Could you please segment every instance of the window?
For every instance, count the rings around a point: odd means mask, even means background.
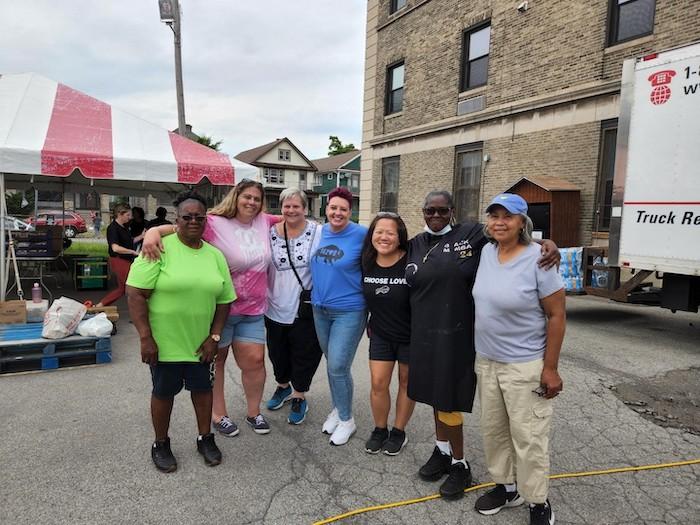
[[[455,213],[455,217],[458,222],[468,221],[479,222],[480,213],[479,204],[482,152],[480,145],[475,147],[466,147],[457,150],[454,183]]]
[[[406,4],[407,0],[390,0],[390,14],[392,14],[406,6]]]
[[[306,172],[304,171],[299,171],[299,189],[301,190],[305,190],[307,189],[307,185]]]
[[[83,193],[75,193],[74,204],[75,209],[79,209],[100,210],[100,199],[99,194],[95,191],[91,191]]]
[[[596,209],[596,215],[595,219],[596,231],[609,231],[612,206],[612,200],[617,132],[617,119],[607,121],[603,121],[601,128],[600,153]]]
[[[273,195],[270,194],[266,195],[266,208],[269,210],[277,210],[280,208],[279,195]]]
[[[398,112],[402,110],[403,102],[404,80],[404,63],[402,62],[389,67],[387,77],[387,92],[386,115]]]
[[[278,149],[278,160],[285,161],[290,161],[291,159],[291,150]]]
[[[360,175],[358,174],[352,174],[351,177],[350,187],[353,192],[357,192],[359,191],[360,183]]]
[[[315,186],[319,186],[323,185],[323,175],[319,173],[316,173],[314,176],[314,184]]]
[[[462,62],[462,76],[460,84],[460,91],[465,91],[472,88],[487,84],[490,40],[490,24],[484,25],[465,31],[463,39]]]
[[[265,182],[271,184],[284,184],[284,170],[275,168],[264,168],[263,174]]]
[[[382,159],[381,183],[380,198],[380,211],[385,211],[397,213],[398,209],[399,172],[400,160],[400,156]]]
[[[653,33],[654,18],[655,14],[655,0],[609,0],[609,14],[608,45],[612,45],[629,40],[630,40]]]

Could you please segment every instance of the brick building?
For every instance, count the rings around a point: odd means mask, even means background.
[[[413,235],[423,227],[421,205],[427,191],[446,188],[455,194],[458,219],[482,219],[485,205],[495,194],[507,190],[523,178],[547,177],[580,192],[577,244],[606,243],[610,209],[622,60],[700,40],[700,3],[696,0],[528,0],[368,0],[362,152],[360,221],[367,222],[379,209],[400,212]]]

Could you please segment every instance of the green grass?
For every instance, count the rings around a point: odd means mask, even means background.
[[[79,239],[73,239],[72,245],[63,252],[68,255],[80,255],[92,257],[108,257],[108,249],[106,240],[103,242],[90,242],[82,241]]]

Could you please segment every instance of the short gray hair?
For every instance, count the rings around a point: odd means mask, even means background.
[[[524,228],[520,231],[518,240],[519,244],[528,245],[532,242],[532,234],[534,227],[532,219],[528,215],[524,214],[517,214],[522,217],[524,221]],[[490,234],[488,230],[488,225],[484,223],[483,231],[484,235],[489,241],[494,243],[496,242]]]
[[[423,206],[424,208],[428,206],[429,201],[435,197],[443,197],[447,201],[448,207],[454,209],[454,203],[452,195],[450,192],[443,190],[436,190],[428,193],[425,198]]]
[[[285,200],[290,198],[297,197],[301,200],[304,209],[307,209],[308,205],[308,200],[304,192],[298,188],[291,187],[282,191],[279,197],[280,208]]]

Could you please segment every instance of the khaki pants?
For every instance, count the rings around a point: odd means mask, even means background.
[[[477,355],[475,368],[478,379],[477,386],[481,405],[480,423],[487,465],[494,482],[498,484],[517,483],[518,490],[528,503],[543,503],[547,500],[549,467],[549,442],[550,422],[553,409],[552,402],[532,392],[539,386],[543,363],[542,359],[524,363],[499,363]]]

